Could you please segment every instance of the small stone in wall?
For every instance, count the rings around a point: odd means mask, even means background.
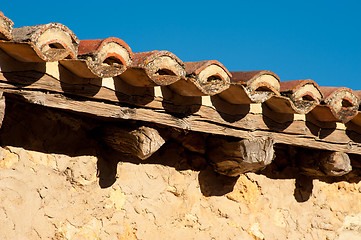
[[[283,214],[281,209],[277,209],[273,216],[273,222],[276,226],[280,227],[285,228],[287,225],[284,215],[285,214]]]
[[[119,239],[120,240],[136,240],[138,239],[135,233],[136,231],[131,228],[132,227],[128,225],[130,224],[124,223],[124,227],[125,229],[123,233],[121,234],[117,234],[117,235]]]
[[[10,168],[16,163],[19,161],[19,156],[11,151],[10,149],[6,148],[0,148],[0,168],[4,169],[9,168]]]
[[[40,165],[47,166],[53,169],[56,169],[56,162],[55,157],[49,154],[39,152],[35,151],[27,150],[26,153],[27,156],[30,161],[37,165],[39,164]]]
[[[112,190],[108,199],[105,207],[108,208],[112,208],[110,207],[114,206],[116,210],[122,210],[122,209],[125,204],[126,199],[126,195],[120,190],[122,189],[118,189],[116,190]]]
[[[97,173],[97,158],[94,156],[81,156],[73,158],[69,161],[67,166],[64,172],[67,177],[68,181],[69,181],[73,184],[79,185],[82,186],[90,185],[97,181],[98,180],[96,175]]]
[[[193,227],[194,224],[198,223],[198,218],[197,216],[193,214],[188,213],[186,214],[185,215],[185,226],[188,227]]]
[[[67,221],[62,224],[61,226],[58,230],[58,234],[57,234],[59,238],[68,239],[84,239],[88,240],[99,239],[99,236],[102,228],[102,224],[101,221],[94,218],[94,219],[90,220],[87,224],[80,228],[75,227]]]
[[[357,214],[359,215],[352,215],[346,216],[344,220],[343,225],[338,231],[338,236],[337,240],[344,240],[357,239],[361,239],[361,214]]]
[[[261,230],[259,223],[255,223],[253,224],[248,228],[247,233],[252,236],[255,240],[263,240],[265,239],[264,235]]]
[[[238,179],[234,187],[232,192],[231,192],[226,195],[228,199],[238,202],[242,202],[248,204],[254,204],[259,198],[261,194],[261,192],[257,184],[249,179],[246,175],[241,175]]]

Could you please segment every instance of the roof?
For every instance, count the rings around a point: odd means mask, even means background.
[[[279,78],[276,73],[267,70],[255,71],[230,71],[221,63],[215,60],[195,62],[184,62],[174,54],[168,51],[154,51],[133,53],[130,46],[121,39],[114,37],[103,39],[79,40],[71,30],[62,24],[55,23],[17,28],[13,28],[13,22],[0,13],[0,47],[2,55],[6,54],[16,61],[18,66],[9,67],[1,66],[1,72],[18,72],[20,68],[39,72],[44,72],[56,78],[62,77],[73,84],[79,82],[88,85],[94,92],[83,93],[72,84],[70,93],[82,96],[97,97],[100,93],[96,86],[102,86],[117,92],[117,101],[139,105],[149,104],[153,95],[161,95],[165,100],[161,106],[168,111],[180,112],[190,114],[194,114],[197,110],[196,104],[200,104],[210,106],[224,113],[231,111],[235,115],[242,115],[243,110],[237,111],[237,106],[252,106],[256,104],[262,104],[263,112],[270,112],[274,115],[285,114],[303,115],[305,119],[311,119],[315,122],[324,123],[350,123],[358,129],[361,127],[360,92],[342,87],[333,88],[327,87],[321,87],[312,79],[288,81]],[[62,69],[66,69],[66,74],[57,72],[53,74],[51,70],[46,70],[53,62]],[[215,96],[224,103],[220,104],[213,100],[208,101],[207,97]],[[33,63],[44,64],[46,69],[39,70]],[[173,109],[166,109],[169,102],[173,103]],[[65,83],[61,91],[67,93]]]

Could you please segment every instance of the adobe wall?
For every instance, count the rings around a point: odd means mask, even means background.
[[[0,135],[0,233],[1,239],[264,239],[361,239],[361,183],[357,177],[344,181],[333,181],[314,179],[298,175],[292,168],[286,168],[281,172],[274,171],[272,167],[260,173],[248,173],[236,178],[222,176],[213,172],[209,165],[197,170],[184,158],[184,150],[178,143],[170,142],[165,145],[148,160],[142,161],[118,153],[102,145],[91,130],[99,121],[76,117],[70,114],[34,106],[9,102]]]

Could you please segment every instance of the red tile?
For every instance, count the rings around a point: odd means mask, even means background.
[[[12,31],[14,23],[8,18],[0,11],[0,40],[3,39],[7,40],[11,40],[13,38],[12,35]]]
[[[232,75],[223,64],[222,65],[219,61],[213,60],[209,60],[207,61],[188,62],[185,62],[185,68],[187,75],[188,75],[192,74],[197,75],[204,69],[212,64],[220,66],[231,78]]]
[[[266,74],[274,76],[276,79],[280,80],[280,79],[276,73],[266,70],[260,70],[258,71],[231,71],[232,76],[231,81],[231,83],[245,84],[245,83],[258,77]]]
[[[84,40],[80,40],[78,51],[78,55],[96,54],[102,47],[105,44],[110,42],[114,42],[122,46],[123,47],[133,56],[133,54],[129,46],[122,40],[118,38],[112,37],[111,37],[104,39]]]

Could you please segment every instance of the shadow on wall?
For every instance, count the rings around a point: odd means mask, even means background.
[[[46,153],[64,154],[72,157],[81,156],[96,156],[98,160],[97,165],[98,170],[99,184],[101,188],[106,188],[112,186],[116,180],[117,172],[117,166],[119,162],[129,162],[135,164],[159,164],[175,168],[177,170],[185,170],[189,169],[199,171],[198,179],[201,192],[205,196],[221,196],[233,191],[234,186],[237,181],[238,177],[227,177],[214,172],[207,162],[190,162],[187,157],[190,153],[179,144],[171,140],[166,143],[152,156],[144,161],[134,157],[122,154],[102,144],[94,130],[105,124],[114,124],[111,120],[103,121],[106,119],[93,119],[58,110],[18,102],[13,99],[7,98],[6,105],[6,112],[2,127],[0,131],[0,142],[1,146],[10,146],[21,147],[25,149]],[[276,158],[275,161],[260,173],[272,179],[296,179],[294,195],[295,199],[299,202],[307,201],[312,193],[312,182],[313,178],[300,174],[297,168],[293,166],[293,162],[285,162],[283,158]],[[351,173],[351,175],[341,178],[333,178],[322,179],[320,180],[328,182],[339,181],[360,181],[360,174]],[[174,149],[174,153],[179,155],[179,157],[170,159],[164,154],[167,149]],[[129,121],[125,122],[118,121],[117,124],[129,124]]]
[[[351,157],[352,166],[358,166],[347,174],[342,176],[330,176],[322,175],[322,171],[318,170],[318,175],[312,172],[311,173],[302,169],[299,162],[296,158],[295,154],[297,150],[293,147],[288,147],[284,145],[278,145],[275,149],[275,154],[276,156],[272,163],[259,173],[271,179],[295,179],[294,199],[298,202],[305,202],[311,197],[313,189],[313,180],[317,179],[324,182],[329,183],[345,181],[351,183],[358,183],[361,179],[361,168],[353,162],[353,160]],[[314,166],[315,170],[318,167]]]

